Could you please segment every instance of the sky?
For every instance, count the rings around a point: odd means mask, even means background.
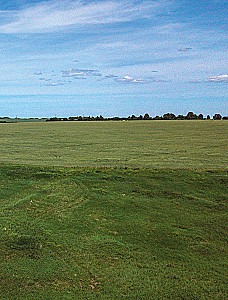
[[[64,117],[83,115],[88,116],[102,115],[106,117],[136,115],[147,113],[151,116],[160,115],[169,112],[177,114],[185,114],[189,111],[206,115],[220,113],[224,116],[228,114],[227,105],[227,85],[228,81],[227,58],[227,27],[228,5],[226,0],[159,0],[155,1],[104,0],[0,0],[0,116],[19,117],[49,117],[53,116]]]

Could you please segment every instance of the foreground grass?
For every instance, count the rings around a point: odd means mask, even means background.
[[[188,121],[142,121],[120,122],[37,122],[9,124],[0,124],[0,162],[19,164],[25,164],[57,166],[110,166],[112,167],[117,166],[157,168],[199,168],[222,169],[227,168],[228,162],[227,149],[228,145],[227,140],[228,122],[224,120],[220,121]]]
[[[220,170],[165,170],[97,168],[73,168],[14,166],[2,165],[0,169],[0,253],[1,257],[0,270],[0,291],[1,299],[228,299],[226,282],[227,272],[226,258],[227,252],[227,172]]]

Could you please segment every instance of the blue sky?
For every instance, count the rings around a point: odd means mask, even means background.
[[[227,2],[220,0],[172,0],[149,1],[109,0],[86,0],[82,1],[70,0],[51,0],[47,1],[33,0],[1,0],[0,5],[0,116],[39,117],[83,115],[123,116],[148,113],[153,116],[171,112],[178,114],[185,114],[189,111],[206,114],[213,114],[219,112],[223,115],[227,115],[227,85],[228,81],[227,58]]]

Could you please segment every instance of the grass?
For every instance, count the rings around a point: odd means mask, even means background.
[[[228,196],[227,141],[227,121],[133,121],[129,122],[35,122],[8,124],[0,123],[0,299],[7,299],[142,299],[228,299],[227,280],[227,200]]]
[[[227,151],[228,144],[227,142],[228,122],[224,121],[211,121],[148,121],[114,122],[34,122],[10,124],[0,124],[0,162],[5,163],[38,165],[57,166],[72,166],[97,167],[101,166],[118,167],[127,166],[125,167],[159,168],[224,169],[228,166]]]
[[[2,165],[0,175],[0,253],[1,257],[0,270],[0,289],[1,299],[227,299],[227,225],[227,170],[182,170],[162,169],[78,168],[46,167]]]

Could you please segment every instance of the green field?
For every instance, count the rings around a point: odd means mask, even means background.
[[[67,122],[0,124],[0,155],[0,299],[136,299],[220,299],[228,299],[227,276],[227,202],[228,196],[227,141],[228,123],[224,121],[138,121],[134,122]]]
[[[45,165],[56,166],[104,166],[160,168],[193,168],[221,169],[226,168],[228,164],[227,153],[228,143],[227,139],[228,125],[228,121],[141,121],[119,122],[52,122],[30,123],[0,124],[0,162],[19,164]]]

